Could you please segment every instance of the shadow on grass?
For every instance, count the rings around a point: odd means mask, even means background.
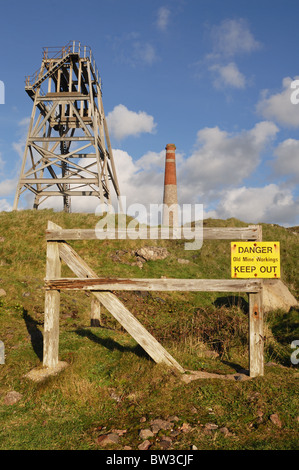
[[[132,346],[123,346],[115,341],[111,338],[105,338],[97,336],[88,329],[79,328],[75,331],[78,335],[82,337],[86,337],[95,343],[100,345],[112,351],[117,350],[121,352],[132,352],[139,357],[145,358],[152,362],[152,359],[140,345]]]
[[[276,318],[272,319],[272,324],[271,326],[272,332],[277,341],[284,345],[289,345],[293,340],[298,338],[299,334],[299,308],[291,308],[289,312],[277,312]]]
[[[279,310],[272,312],[268,316],[268,320],[275,342],[268,342],[266,348],[268,356],[277,362],[287,367],[291,366],[290,356],[294,350],[291,347],[292,341],[298,339],[299,335],[299,309],[294,307],[287,312]]]
[[[38,329],[39,322],[34,319],[29,315],[27,310],[23,309],[23,315],[22,315],[25,322],[28,333],[29,333],[32,346],[35,353],[41,362],[43,359],[43,337],[42,332]]]
[[[98,336],[93,333],[88,329],[79,328],[75,331],[78,335],[82,337],[86,337],[95,343],[100,345],[112,351],[117,350],[121,352],[132,352],[139,357],[145,358],[150,361],[152,361],[151,358],[141,346],[137,344],[134,346],[123,346],[115,341],[111,338],[102,338]],[[43,335],[39,328],[40,323],[30,316],[27,310],[23,309],[22,315],[28,332],[30,336],[32,347],[39,360],[43,362]]]
[[[241,309],[244,313],[248,313],[249,307],[249,305],[247,301],[242,297],[235,295],[229,295],[231,296],[226,296],[218,297],[213,303],[217,308],[226,307],[226,308],[237,307]]]
[[[236,372],[241,374],[242,373],[246,375],[249,375],[249,370],[247,369],[243,369],[245,368],[240,365],[226,360],[221,360],[222,363],[225,364],[235,370]]]

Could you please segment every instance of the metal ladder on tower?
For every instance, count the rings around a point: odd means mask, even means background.
[[[28,77],[27,80],[28,80],[26,83],[25,90],[31,90],[35,93],[35,89],[39,87],[42,83],[44,81],[55,72],[60,68],[61,68],[64,63],[69,59],[70,53],[67,53],[61,60],[54,65],[41,77],[32,84],[30,84],[29,79]]]

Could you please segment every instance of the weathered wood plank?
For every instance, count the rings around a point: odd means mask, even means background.
[[[54,279],[47,279],[44,286],[48,289],[83,290],[96,291],[115,291],[117,290],[132,291],[140,290],[145,291],[194,291],[217,292],[259,292],[262,288],[262,281],[254,279],[172,279],[149,279],[137,278],[133,279],[119,278],[62,278],[58,280]]]
[[[30,184],[38,183],[49,184],[71,184],[75,185],[80,184],[97,184],[99,179],[95,178],[83,178],[75,177],[73,178],[54,178],[56,179],[50,178],[23,178],[22,181],[23,182]]]
[[[91,138],[87,136],[83,136],[73,137],[63,136],[62,138],[50,137],[45,137],[37,136],[33,137],[33,136],[28,139],[28,142],[54,142],[54,143],[61,140],[62,141],[92,141],[93,145],[95,141],[93,137],[91,140]]]
[[[259,227],[261,226],[255,225],[251,225],[246,227],[203,227],[203,239],[210,240],[217,240],[224,239],[230,240],[234,239],[239,240],[257,240],[259,236]]]
[[[44,328],[43,347],[43,366],[50,368],[54,368],[58,365],[59,333],[59,321],[60,299],[60,294],[59,290],[54,290],[50,291],[46,291],[45,296]],[[61,274],[61,264],[59,255],[58,244],[57,242],[47,242],[47,249],[46,272],[46,278],[59,278]],[[48,226],[49,229],[54,228],[55,224],[49,221]]]
[[[264,347],[263,324],[263,311],[262,292],[257,293],[250,293],[249,296],[249,368],[251,377],[264,376]]]
[[[141,324],[123,304],[110,292],[92,292],[95,296],[119,322],[126,330],[143,348],[156,363],[164,363],[176,369],[181,372],[185,371],[180,365],[144,327]],[[63,242],[59,244],[59,252],[61,258],[77,276],[82,277],[96,278],[96,274],[68,244]]]
[[[47,191],[47,196],[58,196],[67,195],[79,197],[82,196],[99,196],[99,191],[85,190],[87,189],[85,189],[81,191],[72,190],[70,189],[71,190],[55,191]],[[32,187],[31,190],[32,192]]]
[[[183,228],[161,228],[148,227],[137,229],[117,229],[113,230],[109,229],[76,229],[46,230],[46,240],[74,240],[83,239],[87,240],[106,239],[177,239],[191,240],[199,237],[201,228],[196,231],[191,228],[181,227]],[[228,239],[243,240],[257,240],[260,236],[259,226],[249,226],[244,228],[234,227],[222,227],[218,228],[210,227],[204,227],[202,233],[204,240]]]
[[[97,327],[101,326],[101,305],[99,301],[94,297],[93,297],[91,302],[91,306],[90,323],[91,327]]]

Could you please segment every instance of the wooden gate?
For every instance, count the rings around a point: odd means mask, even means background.
[[[59,361],[59,326],[60,290],[83,290],[92,292],[97,302],[103,305],[148,354],[157,363],[164,363],[184,374],[185,370],[143,326],[111,291],[125,290],[134,291],[202,291],[225,292],[247,292],[249,296],[249,367],[250,377],[262,376],[264,372],[263,355],[263,332],[262,279],[149,279],[99,278],[95,273],[65,240],[97,240],[102,237],[107,239],[107,232],[93,229],[63,229],[49,220],[46,233],[47,247],[47,255],[45,289],[44,347],[43,366],[50,369],[56,367]],[[203,228],[203,240],[212,239],[253,240],[261,241],[261,226],[249,226],[244,228]],[[61,278],[61,261],[65,262],[77,277],[73,278]],[[129,229],[126,233],[127,238],[131,238]],[[190,233],[186,238],[190,241]],[[160,232],[159,238],[163,238]]]

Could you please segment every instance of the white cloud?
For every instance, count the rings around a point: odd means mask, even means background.
[[[23,158],[26,141],[26,138],[21,139],[17,142],[13,142],[12,145],[13,148],[17,153],[22,160]]]
[[[136,161],[137,168],[145,170],[153,170],[159,172],[164,171],[165,163],[165,149],[158,152],[149,151]],[[184,158],[184,154],[180,153],[181,152],[176,151],[175,157],[176,161],[176,166],[178,169],[182,163],[183,165]]]
[[[165,155],[165,150],[160,151],[162,152],[157,152],[149,151],[138,160],[137,159],[136,164],[137,168],[145,170],[152,170],[154,169],[160,171],[164,169],[165,161],[164,159]]]
[[[230,134],[221,130],[217,127],[201,129],[197,135],[198,139],[193,153],[187,157],[177,151],[176,155],[179,204],[187,204],[204,203],[205,216],[226,218],[235,217],[254,223],[263,221],[282,223],[288,223],[293,220],[296,213],[296,203],[290,189],[282,189],[277,185],[269,185],[262,188],[249,188],[239,185],[255,171],[260,161],[261,154],[278,132],[276,125],[270,122],[259,122],[252,129],[235,134]],[[163,194],[165,151],[157,152],[148,152],[135,161],[126,152],[119,150],[114,150],[118,176],[122,195],[126,196],[127,206],[137,203],[146,205],[153,204],[162,204]]]
[[[163,196],[163,183],[164,177],[163,166],[165,163],[165,153],[161,152],[160,153],[150,152],[146,154],[145,158],[143,157],[136,161],[135,162],[128,153],[118,149],[112,151],[113,152],[116,164],[119,182],[122,195],[126,197],[129,204],[138,203],[146,204],[153,203],[160,203]],[[151,154],[156,164],[150,165],[147,157]],[[159,156],[161,156],[161,162],[159,162]]]
[[[262,222],[266,223],[293,224],[298,223],[299,208],[298,201],[294,197],[290,189],[281,189],[277,184],[270,184],[263,187],[241,187],[226,191],[223,193],[221,201],[218,205],[216,212],[217,217],[225,219],[231,217],[235,217],[243,221],[250,223],[257,223]]]
[[[26,117],[22,119],[18,122],[19,131],[18,129],[18,131],[19,139],[16,141],[12,143],[12,145],[13,149],[17,152],[20,158],[23,159],[23,157],[26,141],[28,130],[29,125],[30,121],[30,117]]]
[[[0,212],[5,211],[11,211],[12,209],[12,205],[5,199],[0,199]]]
[[[1,152],[0,153],[0,174],[3,170],[5,165],[5,161],[3,160]]]
[[[136,175],[138,172],[138,167],[134,162],[131,156],[125,151],[118,149],[114,149],[113,152],[114,159],[117,173],[117,177],[119,182],[121,194],[126,197],[130,199],[130,201],[136,202],[132,197],[136,190]]]
[[[190,203],[194,198],[194,194],[201,195],[211,190],[215,191],[231,185],[238,185],[255,170],[260,161],[260,154],[274,137],[278,131],[277,126],[270,122],[265,121],[256,124],[251,130],[245,131],[238,134],[230,134],[221,130],[217,127],[211,128],[204,128],[198,132],[196,146],[190,157],[186,159],[185,163],[180,175],[184,189],[183,193],[184,201],[188,196]]]
[[[231,62],[227,65],[220,66],[219,64],[211,65],[210,70],[217,73],[217,77],[214,81],[214,86],[220,89],[224,86],[230,86],[236,88],[245,88],[246,81],[245,77],[239,70],[237,66],[234,62]]]
[[[29,118],[28,116],[23,118],[19,121],[18,125],[22,128],[28,128],[30,123],[30,116]]]
[[[14,193],[16,191],[17,183],[17,179],[15,178],[11,179],[7,179],[0,182],[0,196],[7,196]]]
[[[119,36],[112,36],[108,38],[110,40],[111,44],[116,56],[117,61],[135,68],[143,65],[150,66],[158,60],[155,48],[150,42],[146,42],[142,40],[139,33],[132,32]]]
[[[225,19],[218,25],[214,25],[210,31],[212,46],[211,52],[205,58],[208,64],[208,68],[216,77],[213,82],[214,86],[219,89],[223,89],[226,87],[231,87],[239,89],[244,89],[249,82],[239,68],[233,59],[241,55],[248,54],[261,47],[261,44],[256,40],[251,32],[247,23],[243,18],[237,19]]]
[[[289,77],[285,77],[282,82],[282,90],[278,93],[270,95],[268,90],[263,90],[261,98],[257,106],[257,112],[267,119],[271,119],[287,127],[299,127],[299,105],[296,105],[291,102],[291,94],[295,91],[290,86],[293,80]],[[299,77],[295,77],[297,80]]]
[[[277,157],[273,163],[273,167],[276,175],[285,177],[291,182],[299,184],[299,141],[294,139],[287,139],[279,144],[274,153]]]
[[[137,136],[143,133],[154,133],[156,126],[153,116],[149,115],[143,111],[135,112],[127,109],[125,105],[119,104],[107,115],[107,120],[109,131],[115,138],[120,140],[129,136]]]
[[[230,57],[240,54],[249,53],[259,48],[261,44],[256,40],[251,32],[247,23],[244,19],[240,18],[238,19],[225,19],[218,25],[213,26],[211,30],[211,34],[213,45],[213,51],[212,56],[217,57],[223,56]]]
[[[233,136],[217,128],[200,130],[198,134],[203,146],[187,158],[177,152],[178,161],[177,170],[179,205],[200,203],[204,204],[205,217],[227,218],[235,217],[249,223],[265,222],[286,225],[298,224],[298,203],[290,188],[282,188],[277,184],[270,184],[260,188],[241,186],[242,182],[258,165],[260,154],[277,131],[276,126],[271,123],[261,122],[252,129],[243,133]],[[148,152],[135,162],[129,154],[121,150],[113,150],[116,163],[121,192],[126,198],[127,208],[134,209],[136,203],[145,205],[149,211],[149,204],[162,204],[163,194],[165,151],[157,152]],[[222,147],[224,153],[219,152]]]
[[[278,130],[275,124],[265,121],[256,124],[252,129],[235,134],[230,134],[218,128],[204,128],[198,132],[196,145],[192,154],[188,157],[176,151],[178,190],[179,204],[186,204],[203,203],[206,216],[231,217],[245,216],[249,219],[257,213],[265,217],[265,213],[257,212],[258,204],[258,192],[252,191],[257,203],[247,200],[248,209],[242,212],[245,205],[247,192],[238,186],[253,173],[260,161],[261,153],[275,136]],[[163,194],[165,155],[165,149],[158,152],[148,152],[135,161],[128,153],[121,150],[113,150],[121,192],[126,197],[127,205],[138,203],[146,205],[153,204],[162,204]],[[287,192],[280,192],[276,187],[276,196],[280,202],[275,215],[277,216],[279,206],[287,215],[288,202],[293,207],[293,203]],[[263,201],[259,203],[262,207],[268,193],[261,190],[259,194]],[[268,190],[273,201],[274,191]],[[222,199],[222,205],[217,205]],[[281,218],[285,221],[285,215]]]
[[[141,63],[143,63],[147,65],[152,65],[157,59],[155,48],[154,49],[153,45],[147,42],[135,41],[132,46],[131,55],[132,59],[132,63],[136,64]]]
[[[165,7],[160,7],[162,8],[159,8],[157,16],[157,26],[159,30],[165,31],[168,25],[170,14],[171,13],[169,9]]]

